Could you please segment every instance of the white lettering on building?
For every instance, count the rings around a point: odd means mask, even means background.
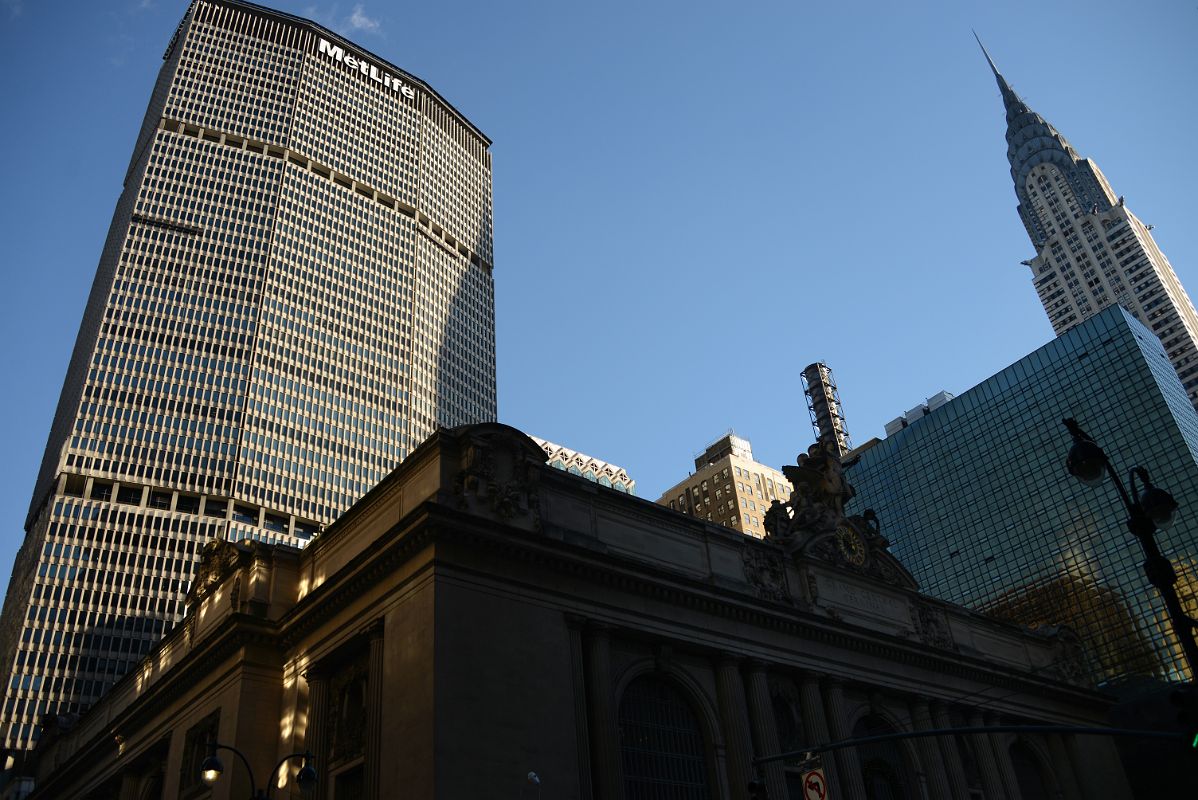
[[[416,95],[415,90],[398,77],[381,70],[376,66],[360,58],[347,54],[342,47],[332,44],[328,40],[320,38],[317,51],[360,73],[366,78],[398,93],[409,99],[414,99]]]

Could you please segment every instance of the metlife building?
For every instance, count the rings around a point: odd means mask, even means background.
[[[1171,492],[1182,508],[1179,521],[1156,538],[1178,573],[1177,591],[1190,616],[1198,615],[1198,417],[1158,337],[1121,307],[1112,305],[971,389],[926,413],[921,408],[888,426],[889,437],[861,446],[846,458],[846,476],[857,492],[849,507],[855,513],[874,508],[893,551],[917,578],[924,592],[1006,620],[1034,627],[1072,626],[1093,657],[1093,679],[1115,690],[1155,680],[1184,681],[1189,676],[1159,595],[1144,576],[1141,546],[1126,531],[1124,509],[1110,481],[1097,488],[1086,487],[1067,474],[1064,461],[1073,443],[1061,419],[1072,417],[1101,444],[1124,476],[1134,465],[1147,469],[1154,483]]]
[[[0,622],[0,657],[11,675],[0,717],[6,748],[30,747],[41,715],[80,712],[134,666],[181,613],[200,547],[213,537],[305,544],[391,470],[437,427],[494,420],[496,413],[490,140],[424,82],[312,22],[236,0],[195,0],[171,40],[136,143],[66,375]]]

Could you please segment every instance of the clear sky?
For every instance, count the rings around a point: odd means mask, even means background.
[[[1102,169],[1133,212],[1149,223],[1184,284],[1198,292],[1198,89],[1198,6],[1177,2],[823,3],[602,2],[324,3],[272,1],[285,10],[315,19],[425,80],[494,140],[495,268],[500,419],[516,427],[624,466],[649,500],[686,475],[694,453],[730,427],[752,440],[758,459],[778,467],[814,441],[799,377],[803,365],[825,359],[834,370],[854,442],[881,435],[884,423],[941,389],[960,393],[1046,342],[1053,334],[1021,262],[1034,253],[1018,219],[1006,158],[1000,93],[970,32],[975,27],[1014,88]],[[0,0],[0,149],[4,165],[0,210],[3,356],[0,581],[7,578],[77,326],[162,53],[186,6],[184,2]]]

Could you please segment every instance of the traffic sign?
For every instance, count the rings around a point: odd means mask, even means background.
[[[802,773],[801,778],[801,784],[803,792],[803,800],[829,800],[827,781],[822,766],[816,766],[811,769]]]

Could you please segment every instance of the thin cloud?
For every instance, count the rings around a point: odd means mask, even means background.
[[[106,37],[109,47],[109,54],[106,60],[111,66],[119,68],[124,66],[127,61],[127,54],[134,43],[133,37],[129,33],[122,31],[115,35]]]
[[[363,3],[358,3],[353,6],[351,13],[347,16],[339,12],[338,5],[322,6],[314,4],[306,6],[302,12],[305,17],[345,35],[358,34],[384,35],[380,19],[369,15]]]
[[[21,16],[24,10],[24,6],[22,0],[0,0],[0,4],[7,12],[10,18],[14,19]]]
[[[378,19],[367,16],[361,3],[354,6],[351,16],[345,21],[350,30],[358,32],[375,33],[380,32],[380,23]]]

